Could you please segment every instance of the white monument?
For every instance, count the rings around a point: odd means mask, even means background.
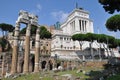
[[[90,45],[89,47],[90,42],[84,41],[83,42],[83,48],[82,46],[83,51],[80,50],[80,46],[78,41],[73,41],[71,38],[72,35],[79,33],[85,34],[88,33],[94,33],[93,25],[93,21],[91,20],[89,16],[89,12],[84,10],[85,9],[79,8],[75,8],[68,16],[66,20],[62,25],[61,23],[60,30],[55,30],[53,36],[52,35],[52,40],[51,45],[52,43],[51,49],[52,53],[51,51],[51,56],[55,57],[53,56],[57,55],[59,57],[57,58],[70,60],[75,59],[73,60],[79,59],[77,60],[85,59],[84,55],[85,57],[85,54],[87,58],[87,55],[90,55],[90,52],[86,51],[89,50]],[[98,44],[99,45],[95,40],[92,45],[92,48],[94,48],[94,54],[98,55],[97,49],[99,48]],[[102,47],[103,49],[103,46]]]

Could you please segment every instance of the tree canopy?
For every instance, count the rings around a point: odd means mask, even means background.
[[[111,17],[107,20],[105,26],[106,24],[107,29],[110,31],[115,31],[119,30],[120,32],[120,14],[116,14],[118,15],[115,15]]]
[[[41,26],[40,29],[40,37],[41,39],[48,38],[46,39],[51,38],[52,35],[51,34],[44,26]],[[35,35],[36,33],[37,27],[36,26],[32,26],[31,29],[31,35]],[[23,28],[20,32],[20,34],[26,34],[26,28],[27,27]]]
[[[107,35],[103,34],[98,34],[88,33],[86,34],[76,34],[72,36],[72,38],[75,42],[75,40],[80,41],[87,41],[94,42],[92,41],[96,40],[100,43],[102,43],[109,44],[107,45],[111,48],[117,48],[115,47],[120,46],[120,39],[116,39],[112,36]],[[82,45],[81,46],[82,48]]]
[[[88,41],[92,42],[97,39],[97,38],[96,34],[92,33],[87,33],[86,36],[86,41]]]
[[[72,38],[75,42],[75,40],[79,41],[80,49],[82,50],[83,41],[84,41],[86,37],[85,34],[76,34],[72,36]]]
[[[13,25],[4,23],[2,23],[0,24],[0,28],[2,32],[2,33],[3,36],[7,35],[8,32],[13,32],[15,28]]]
[[[2,49],[2,53],[3,52],[11,50],[11,48],[10,44],[8,40],[3,38],[0,38],[0,45]]]
[[[85,39],[85,34],[76,34],[72,36],[72,39],[75,41],[76,40],[80,41],[84,41]]]
[[[37,26],[33,26],[32,24],[31,29],[31,35],[35,35],[36,34]],[[26,28],[28,27],[23,28],[20,32],[20,34],[26,34]]]
[[[101,5],[103,5],[103,7],[105,10],[107,12],[111,14],[113,14],[116,10],[117,12],[120,11],[120,0],[98,0]]]

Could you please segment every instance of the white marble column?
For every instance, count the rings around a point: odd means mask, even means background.
[[[80,30],[79,23],[79,19],[77,17],[75,20],[75,31],[79,31]]]
[[[81,20],[79,20],[79,24],[80,30],[81,32]]]
[[[83,30],[84,33],[84,20],[82,20]]]
[[[81,20],[81,31],[83,34],[83,20]]]
[[[87,32],[86,27],[87,21],[85,21],[85,34]]]

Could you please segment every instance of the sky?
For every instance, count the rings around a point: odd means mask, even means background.
[[[57,21],[64,22],[66,18],[69,14],[69,13],[75,9],[76,2],[77,3],[79,4],[77,5],[90,13],[90,19],[92,19],[93,20],[94,30],[95,33],[98,33],[98,29],[100,34],[107,34],[117,37],[115,38],[120,38],[119,32],[111,32],[106,29],[105,24],[107,19],[111,16],[117,13],[112,14],[108,14],[108,13],[104,11],[103,7],[98,2],[98,0],[0,0],[0,23],[4,23],[11,24],[14,26],[15,26],[15,23],[18,17],[19,12],[20,10],[24,10],[28,12],[32,13],[38,16],[38,21],[40,25],[46,25],[50,26],[55,24]],[[24,26],[23,24],[22,26]]]

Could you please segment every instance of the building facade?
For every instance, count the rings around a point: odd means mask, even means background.
[[[82,46],[83,50],[81,52],[80,48],[79,43],[78,41],[73,41],[71,38],[72,35],[79,33],[85,34],[88,33],[94,33],[93,22],[90,18],[89,16],[89,12],[81,8],[75,8],[68,16],[66,20],[62,25],[61,23],[60,30],[54,30],[54,33],[52,37],[51,48],[51,56],[53,56],[58,55],[56,56],[60,59],[65,59],[69,60],[74,59],[78,59],[91,58],[90,49],[89,50],[90,46],[90,42],[84,41],[83,42],[83,48]],[[94,41],[92,44],[93,52],[94,56],[99,56],[98,51],[99,45],[100,44],[96,42],[98,41]],[[105,45],[104,45],[105,48],[107,46]],[[103,47],[103,45],[101,46]]]

